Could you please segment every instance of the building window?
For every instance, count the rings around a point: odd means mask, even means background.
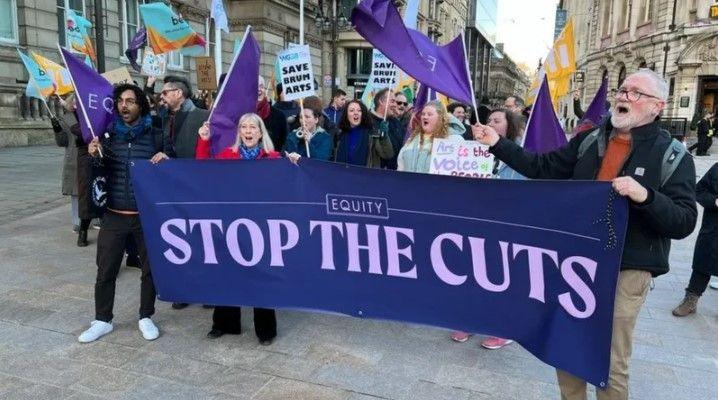
[[[77,14],[85,17],[85,0],[57,0],[57,10],[58,32],[58,38],[61,46],[66,46],[67,42],[66,31],[67,11],[68,9],[73,10]]]
[[[611,26],[610,28],[611,18],[612,0],[604,0],[602,12],[602,16],[601,35],[603,37],[609,36],[611,32]]]
[[[140,22],[139,5],[144,4],[144,0],[120,0],[118,3],[119,10],[118,10],[120,30],[121,50],[124,58],[124,50],[128,48],[130,42],[135,35],[138,29],[141,25]],[[142,49],[138,53],[138,59],[142,60]]]
[[[215,24],[213,19],[211,17],[207,17],[205,23],[205,38],[207,42],[206,51],[206,56],[214,56],[214,47],[215,49],[214,34]]]
[[[675,77],[671,77],[669,81],[669,94],[668,92],[669,97],[672,97],[674,95],[675,87]]]
[[[371,72],[372,48],[360,48],[358,49],[348,49],[348,54],[347,71],[348,75],[358,76],[365,76],[368,78]]]
[[[0,7],[6,10],[10,10],[10,12],[2,13],[0,16],[0,42],[18,44],[18,34],[17,13],[16,0],[0,0]]]
[[[639,15],[638,20],[640,25],[650,22],[652,18],[652,6],[653,0],[641,0],[641,5],[639,9]]]
[[[622,32],[628,30],[630,26],[631,0],[620,0],[619,5],[620,9],[619,10],[618,26],[619,32]]]

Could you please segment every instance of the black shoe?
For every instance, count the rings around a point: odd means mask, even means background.
[[[139,264],[139,260],[137,255],[129,255],[128,253],[126,260],[126,265],[127,267],[136,268],[140,268]]]
[[[211,339],[215,339],[219,338],[225,334],[225,332],[221,330],[212,328],[213,329],[208,332],[207,337],[207,338]]]
[[[189,306],[189,303],[185,303],[175,302],[176,303],[172,303],[172,308],[176,310],[180,310],[185,308]]]
[[[259,341],[260,345],[264,346],[268,346],[272,344],[274,339],[275,338],[271,338],[269,339],[260,339]]]
[[[78,233],[77,246],[80,247],[84,247],[88,246],[87,235],[87,230],[80,230]]]

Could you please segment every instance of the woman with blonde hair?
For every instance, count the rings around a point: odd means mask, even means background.
[[[280,158],[280,153],[274,150],[274,146],[262,119],[256,113],[247,113],[241,117],[238,125],[237,136],[235,143],[219,152],[214,158],[219,159],[245,159]],[[199,130],[199,139],[197,143],[196,154],[196,159],[207,159],[212,158],[210,155],[210,130],[209,123],[205,122]]]
[[[214,158],[219,159],[231,159],[252,160],[268,158],[273,159],[280,158],[280,153],[274,150],[274,146],[261,117],[253,112],[242,115],[238,124],[237,135],[235,143],[218,153]],[[225,334],[241,334],[241,307],[227,306],[216,306],[213,313],[213,325],[207,337],[211,339],[219,338]],[[277,334],[276,329],[276,315],[274,309],[258,308],[254,307],[254,329],[261,345],[270,345]],[[196,154],[196,159],[210,159],[210,130],[209,123],[205,122],[199,130],[199,139],[197,143]],[[295,163],[299,157],[296,153],[288,154],[288,158]]]
[[[453,141],[460,142],[464,140],[462,135],[465,130],[459,121],[451,118],[444,107],[443,104],[437,101],[433,101],[426,104],[421,111],[420,117],[411,135],[400,151],[397,160],[398,166],[397,170],[413,172],[428,173],[430,169],[431,152],[434,138],[447,139]]]

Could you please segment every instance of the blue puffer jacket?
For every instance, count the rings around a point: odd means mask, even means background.
[[[168,135],[164,134],[161,128],[154,127],[150,123],[139,133],[135,136],[116,132],[114,124],[109,127],[109,132],[101,140],[103,159],[106,169],[107,207],[114,210],[137,211],[136,203],[130,175],[130,164],[133,159],[149,160],[152,156],[161,151],[173,158],[174,154]]]

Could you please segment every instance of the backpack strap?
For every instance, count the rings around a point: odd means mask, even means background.
[[[602,127],[596,127],[592,132],[587,133],[587,137],[583,140],[579,146],[578,151],[577,158],[581,159],[589,148],[595,143],[599,144],[598,145],[598,151],[599,157],[603,157],[605,150],[605,141],[598,139],[602,137],[603,129]]]
[[[674,138],[672,139],[663,156],[661,167],[661,173],[660,177],[661,179],[660,188],[667,182],[678,167],[682,159],[687,152],[686,147],[680,142]]]

